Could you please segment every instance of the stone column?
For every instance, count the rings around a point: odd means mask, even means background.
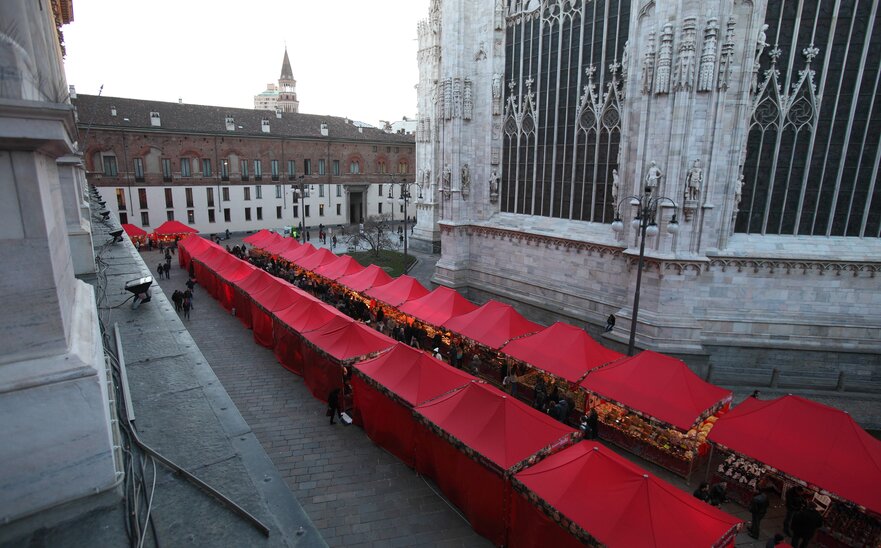
[[[96,273],[93,244],[90,226],[88,205],[82,201],[82,182],[86,181],[82,158],[75,155],[66,155],[57,160],[64,211],[74,273],[77,276]]]

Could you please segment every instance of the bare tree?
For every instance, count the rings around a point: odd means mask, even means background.
[[[366,246],[374,256],[379,256],[381,250],[393,249],[395,246],[395,239],[397,236],[394,232],[393,224],[390,221],[392,217],[388,214],[382,214],[368,217],[362,225],[351,225],[345,229],[343,237],[345,242],[350,249],[356,249],[360,246]]]

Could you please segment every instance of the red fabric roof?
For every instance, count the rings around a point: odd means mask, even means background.
[[[598,395],[618,402],[683,430],[688,430],[694,425],[702,413],[732,396],[732,392],[703,381],[680,360],[647,350],[637,355],[591,371],[580,385],[586,389]]]
[[[249,292],[251,299],[268,311],[272,312],[286,308],[306,298],[306,294],[287,282],[278,278],[271,277],[271,281],[266,283],[264,288]]]
[[[714,546],[742,521],[702,501],[645,471],[597,442],[591,441],[573,445],[516,474],[514,478],[607,547],[653,547]]]
[[[262,248],[265,252],[274,255],[282,255],[282,254],[297,250],[301,245],[296,239],[290,238],[281,238],[277,240],[267,242]]]
[[[342,361],[363,356],[389,348],[395,344],[394,340],[345,316],[338,316],[319,329],[314,331],[303,333],[303,337],[322,350],[336,359]]]
[[[216,271],[217,275],[227,282],[234,282],[242,279],[252,273],[257,267],[245,261],[238,260],[233,264],[229,265],[221,269]]]
[[[417,280],[407,275],[402,275],[386,284],[366,290],[365,294],[394,307],[399,307],[403,304],[427,295],[430,292]]]
[[[334,260],[319,267],[314,270],[315,273],[331,280],[337,280],[342,277],[360,272],[366,268],[353,258],[347,255],[343,255],[338,257]]]
[[[477,310],[477,306],[466,299],[455,290],[442,286],[440,286],[429,294],[400,306],[400,311],[415,317],[426,323],[436,326],[444,326],[450,319]]]
[[[558,322],[537,333],[510,342],[502,348],[502,352],[546,372],[571,382],[578,382],[590,370],[625,356],[603,346],[588,335],[584,330],[562,322]]]
[[[148,232],[134,225],[125,223],[120,226],[129,236],[135,236],[133,237],[142,236],[146,236]]]
[[[222,248],[212,246],[204,249],[192,258],[197,260],[203,263],[211,270],[216,272],[219,269],[226,268],[240,261]]]
[[[177,221],[167,221],[153,231],[157,234],[164,235],[187,234],[198,233],[199,231],[186,225]]]
[[[262,228],[261,230],[242,239],[244,242],[256,247],[260,247],[276,241],[277,237],[281,237],[276,233]]]
[[[544,448],[552,445],[572,433],[573,429],[526,405],[483,382],[473,381],[465,387],[416,407],[414,411],[462,442],[504,470],[508,469]]]
[[[377,265],[371,264],[359,272],[347,275],[337,279],[337,282],[357,292],[362,292],[371,288],[383,285],[392,281],[392,278],[387,272]]]
[[[337,317],[345,317],[334,308],[319,300],[314,298],[306,298],[285,309],[280,310],[275,313],[278,320],[288,326],[293,330],[299,333],[303,333],[322,328]]]
[[[371,378],[412,406],[418,405],[475,380],[473,376],[440,361],[423,352],[399,342],[389,351],[375,358],[358,363],[355,367],[366,376]]]
[[[490,300],[472,312],[455,317],[446,322],[445,327],[452,331],[476,341],[490,348],[497,349],[512,339],[541,330],[543,326],[528,320],[521,315],[511,306],[494,300]]]
[[[218,245],[202,237],[194,237],[192,238],[187,238],[179,242],[178,246],[185,249],[189,253],[191,258],[196,257],[204,250],[208,248],[219,248]]]
[[[867,433],[846,412],[797,396],[786,396],[773,400],[762,400],[748,398],[718,420],[708,436],[710,440],[826,490],[881,514],[881,442]]]
[[[279,254],[282,259],[292,262],[306,257],[316,252],[318,250],[311,243],[299,244]]]
[[[314,271],[319,267],[337,260],[338,257],[332,252],[324,247],[317,250],[317,251],[306,256],[293,261],[294,264],[306,270]]]
[[[245,293],[250,295],[264,288],[273,283],[274,277],[261,269],[255,269],[251,274],[233,283]]]

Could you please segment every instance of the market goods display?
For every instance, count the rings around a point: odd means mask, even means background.
[[[732,454],[716,467],[716,473],[719,478],[723,478],[731,484],[732,481],[743,487],[747,487],[753,491],[757,491],[762,478],[770,471],[770,467],[751,460],[744,457],[738,457]]]

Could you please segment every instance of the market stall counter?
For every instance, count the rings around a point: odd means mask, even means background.
[[[639,354],[591,371],[579,385],[589,393],[589,408],[596,409],[599,421],[599,437],[665,468],[689,480],[693,471],[706,459],[709,453],[706,437],[719,416],[728,410],[732,397],[732,392],[705,382],[692,372],[681,360],[651,351],[644,351]]]

